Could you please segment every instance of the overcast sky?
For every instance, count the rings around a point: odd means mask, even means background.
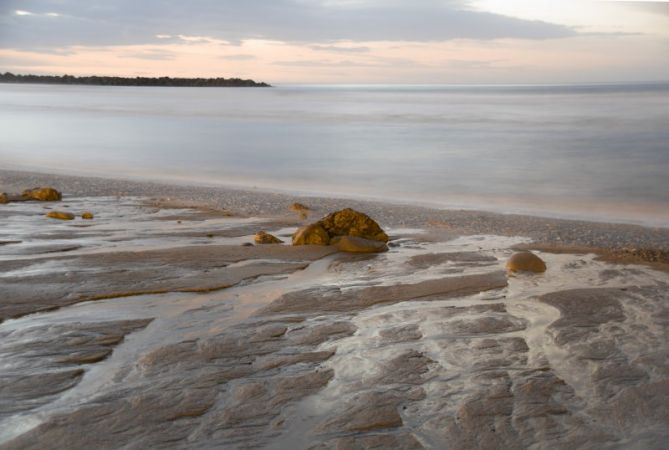
[[[0,70],[18,73],[95,74],[134,76],[235,76],[277,83],[531,83],[669,80],[669,2],[623,2],[571,0],[199,0],[0,0]]]

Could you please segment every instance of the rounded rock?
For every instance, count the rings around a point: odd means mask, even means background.
[[[532,252],[526,251],[514,253],[505,264],[508,271],[515,272],[522,271],[536,273],[542,273],[546,271],[546,265],[544,261]]]
[[[82,212],[81,218],[85,220],[90,220],[94,219],[94,214],[90,212],[84,212],[83,214]]]

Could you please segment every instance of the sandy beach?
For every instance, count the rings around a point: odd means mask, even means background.
[[[259,191],[68,176],[0,170],[0,192],[18,192],[37,186],[52,186],[64,194],[61,202],[21,202],[0,204],[0,449],[85,448],[295,448],[314,449],[663,448],[669,437],[669,229],[461,210],[441,210],[372,201],[295,196]],[[330,246],[291,246],[294,230],[342,208],[352,208],[373,217],[389,235],[388,252],[374,254],[348,254]],[[530,249],[547,263],[543,274],[507,273],[505,263],[519,249]],[[254,235],[264,229],[286,243],[253,246]],[[44,217],[53,209],[74,213],[76,220],[60,221]],[[289,208],[295,201],[310,207],[303,217]],[[84,210],[93,212],[94,220],[81,220]]]

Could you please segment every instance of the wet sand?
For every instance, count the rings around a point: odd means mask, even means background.
[[[669,246],[669,230],[462,211],[440,211],[404,206],[331,199],[300,198],[275,194],[42,175],[0,171],[0,192],[47,184],[64,191],[63,202],[0,204],[0,316],[0,448],[306,448],[432,448],[436,449],[543,448],[663,448],[669,437],[669,273],[660,269]],[[295,200],[312,207],[311,219],[347,205],[371,214],[390,234],[389,252],[375,255],[350,255],[319,246],[247,245],[261,228],[289,242],[290,233],[306,221],[288,208]],[[504,261],[519,247],[537,248],[549,269],[542,275],[505,274]],[[94,211],[94,221],[57,222],[43,217],[51,208],[73,212]]]

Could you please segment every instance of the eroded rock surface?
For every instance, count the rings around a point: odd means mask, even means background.
[[[412,284],[401,284],[386,286],[376,286],[365,288],[355,291],[342,291],[338,288],[317,288],[285,294],[260,311],[261,314],[295,312],[340,311],[338,312],[355,311],[380,304],[392,303],[435,296],[448,297],[463,296],[488,290],[502,288],[507,285],[507,280],[503,273],[497,272],[491,274],[441,278]]]
[[[136,252],[120,252],[46,258],[38,260],[0,261],[0,269],[9,272],[2,279],[6,300],[0,304],[0,319],[16,317],[37,311],[47,310],[89,300],[155,293],[180,292],[204,292],[232,286],[245,279],[289,272],[306,267],[307,261],[317,259],[337,251],[326,247],[314,247],[302,250],[286,246],[270,246],[250,247],[213,245],[205,247],[197,246]],[[28,269],[33,266],[52,262],[68,269],[66,271],[32,274]],[[238,262],[260,260],[255,264],[234,265]],[[91,270],[97,266],[105,270]],[[267,259],[276,259],[275,263]]]
[[[0,372],[0,418],[37,408],[53,400],[55,395],[72,388],[80,381],[85,371],[83,367],[102,361],[111,355],[115,347],[121,343],[126,335],[146,327],[151,319],[114,322],[84,323],[75,323],[64,325],[45,326],[16,330],[0,334],[0,354],[4,367]]]
[[[0,280],[11,297],[2,307],[28,312],[104,297],[112,297],[0,323],[0,412],[0,446],[9,449],[215,448],[356,449],[402,448],[517,449],[663,448],[669,436],[669,347],[669,282],[663,274],[636,267],[610,266],[583,255],[546,255],[551,277],[507,277],[502,268],[514,242],[483,235],[444,242],[393,233],[393,245],[387,252],[373,256],[338,253],[330,247],[241,246],[261,226],[241,219],[236,227],[224,227],[231,219],[214,216],[185,221],[188,214],[177,209],[169,214],[155,213],[157,222],[169,216],[170,228],[162,231],[159,246],[146,235],[132,243],[144,245],[140,251],[76,248],[60,256],[46,255],[32,237],[29,244],[6,244],[0,253]],[[67,246],[73,223],[54,223],[51,238],[65,241],[40,245]],[[102,212],[79,244],[105,232],[106,209]],[[241,238],[228,244],[199,242],[210,233],[213,240]],[[235,287],[210,293],[180,291],[205,291],[226,285],[236,280]],[[166,293],[118,298],[119,293],[132,294]]]

